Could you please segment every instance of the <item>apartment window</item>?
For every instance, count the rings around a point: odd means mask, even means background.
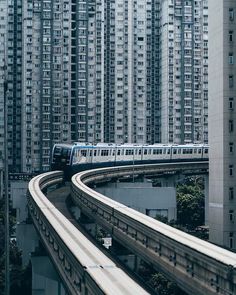
[[[229,32],[229,42],[233,42],[233,31],[231,29]]]
[[[229,165],[229,175],[232,176],[233,176],[233,165]]]
[[[233,110],[234,106],[234,99],[235,98],[231,97],[229,99],[229,110]]]
[[[229,219],[232,223],[234,219],[234,210],[229,210]]]
[[[234,121],[233,120],[229,120],[229,132],[233,132],[234,128]]]
[[[233,187],[229,187],[229,200],[233,200],[234,198],[234,191]]]
[[[228,58],[229,65],[230,63],[231,65],[234,64],[234,57],[232,52],[230,52]]]
[[[229,19],[230,21],[234,21],[234,9],[233,8],[229,8]]]
[[[230,142],[229,145],[229,152],[232,153],[233,153],[233,151],[234,143]]]
[[[229,246],[232,250],[233,246],[233,232],[230,232],[229,235]]]
[[[234,82],[233,75],[229,75],[229,88],[233,88],[234,84]]]

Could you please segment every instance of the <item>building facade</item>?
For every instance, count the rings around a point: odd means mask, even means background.
[[[87,99],[88,103],[87,114],[88,125],[87,136],[88,141],[96,143],[100,141],[121,143],[128,142],[148,143],[160,141],[157,137],[158,133],[158,87],[159,53],[158,41],[159,1],[119,0],[113,0],[109,1],[101,0],[90,6],[88,16],[89,21],[88,30],[88,88]]]
[[[209,202],[209,217],[210,239],[214,243],[219,244],[232,249],[236,249],[236,230],[235,226],[236,218],[236,200],[235,196],[236,188],[236,159],[235,155],[236,121],[235,102],[236,86],[235,82],[236,74],[235,58],[236,52],[235,46],[236,40],[235,36],[236,28],[236,3],[232,0],[209,0],[209,92],[209,135],[210,151],[209,188],[210,201]]]
[[[54,143],[76,141],[84,142],[149,143],[166,142],[183,143],[207,141],[207,29],[207,1],[149,0],[145,1],[139,0],[53,0],[10,0],[8,7],[8,46],[7,50],[8,66],[8,126],[9,166],[11,172],[39,172],[49,170],[50,152]]]
[[[172,142],[175,143],[200,143],[208,141],[208,129],[207,125],[208,115],[207,111],[208,95],[208,6],[207,1],[196,0],[198,1],[166,0],[160,2],[161,6],[160,15],[161,15],[160,30],[161,39],[160,46],[161,53],[160,68],[160,73],[161,81],[160,85],[161,121],[161,142],[166,143]]]
[[[4,129],[5,126],[4,121],[4,109],[5,104],[4,102],[6,94],[6,78],[7,80],[6,65],[7,61],[6,56],[6,43],[7,37],[6,33],[7,23],[7,1],[5,0],[0,0],[0,13],[2,16],[0,19],[0,97],[2,98],[0,101],[0,168],[2,172],[3,167],[4,147],[4,134],[5,136]],[[2,179],[0,177],[0,186],[1,184]],[[0,174],[1,176],[1,171]]]

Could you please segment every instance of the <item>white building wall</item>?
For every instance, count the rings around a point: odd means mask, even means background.
[[[210,146],[209,191],[209,217],[210,239],[213,242],[234,249],[236,248],[235,238],[236,234],[235,225],[235,215],[236,211],[235,194],[235,172],[236,165],[235,148],[235,128],[236,116],[234,104],[235,98],[235,79],[236,75],[235,60],[235,37],[234,33],[236,21],[235,17],[236,7],[235,1],[209,0],[209,142]],[[233,54],[233,59],[228,58],[230,54]]]

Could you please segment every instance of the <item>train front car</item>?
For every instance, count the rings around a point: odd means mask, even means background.
[[[70,173],[71,160],[72,154],[72,145],[70,144],[55,144],[52,151],[51,164],[51,170],[55,171],[56,170],[60,170],[64,171],[64,174],[65,176]]]

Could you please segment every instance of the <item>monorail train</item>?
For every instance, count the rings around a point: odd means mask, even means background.
[[[121,144],[99,143],[96,145],[81,143],[76,143],[72,144],[55,144],[52,151],[51,164],[51,170],[63,170],[67,176],[71,176],[76,173],[84,170],[93,168],[117,166],[140,164],[150,164],[160,162],[183,161],[208,160],[208,154],[209,146],[201,144],[176,145],[166,144],[143,145],[135,144]]]

